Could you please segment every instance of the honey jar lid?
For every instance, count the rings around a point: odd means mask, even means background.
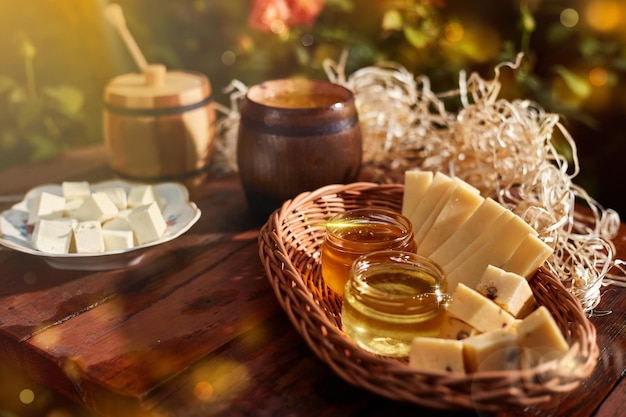
[[[132,109],[155,109],[176,107],[192,105],[205,101],[211,96],[211,88],[208,78],[202,74],[184,71],[167,71],[163,65],[150,65],[141,73],[128,73],[113,78],[107,85],[105,89],[105,103],[110,106]]]

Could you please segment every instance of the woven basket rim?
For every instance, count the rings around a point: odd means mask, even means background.
[[[334,184],[301,194],[286,202],[269,217],[259,233],[259,254],[268,279],[281,306],[296,329],[316,355],[344,380],[351,384],[391,399],[442,410],[475,409],[494,411],[509,409],[514,405],[525,406],[542,404],[572,390],[593,371],[599,352],[596,342],[595,328],[584,314],[578,301],[548,269],[542,267],[531,280],[532,290],[561,301],[563,306],[547,305],[551,312],[556,309],[562,327],[570,328],[570,348],[565,358],[559,361],[554,360],[532,368],[511,370],[454,374],[416,369],[397,359],[379,356],[357,347],[339,327],[340,303],[330,290],[313,287],[306,274],[315,275],[323,228],[315,218],[328,218],[332,214],[356,206],[385,206],[399,210],[404,188],[403,184],[380,184],[369,182],[358,182],[349,184]],[[304,262],[305,266],[298,267],[297,262]]]

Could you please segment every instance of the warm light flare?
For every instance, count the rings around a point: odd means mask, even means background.
[[[585,16],[586,20],[591,27],[597,30],[604,31],[610,31],[619,27],[623,17],[623,11],[619,1],[613,0],[594,0],[589,3],[585,11]]]
[[[560,21],[562,25],[568,28],[574,28],[578,23],[580,18],[578,13],[575,9],[571,8],[566,8],[561,12],[560,17]]]
[[[447,24],[445,28],[445,35],[446,39],[450,42],[458,42],[463,38],[464,34],[464,28],[460,23],[456,22],[452,22]]]
[[[33,391],[29,389],[22,389],[19,394],[19,398],[22,403],[25,404],[30,404],[34,401],[35,397],[35,395]]]
[[[609,78],[608,73],[604,68],[600,67],[596,67],[591,69],[588,77],[590,82],[593,86],[600,87],[605,86],[607,83]]]
[[[209,382],[205,381],[199,381],[194,387],[194,394],[197,399],[201,401],[205,402],[211,399],[214,393],[214,388]]]

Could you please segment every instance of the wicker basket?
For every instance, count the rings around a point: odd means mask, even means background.
[[[410,367],[405,361],[374,355],[356,346],[341,330],[341,299],[325,286],[320,274],[320,248],[325,232],[322,223],[332,215],[353,208],[372,206],[400,210],[404,188],[401,184],[383,185],[362,182],[345,185],[330,185],[311,192],[304,193],[287,202],[270,217],[259,234],[259,254],[276,296],[294,326],[317,356],[326,363],[343,379],[349,383],[390,399],[442,410],[474,409],[488,411],[509,410],[513,407],[537,405],[557,401],[556,397],[573,389],[593,371],[598,356],[595,329],[583,313],[579,303],[564,287],[558,278],[543,268],[529,281],[539,303],[549,308],[571,347],[567,356],[560,361],[551,361],[531,369],[493,372],[479,372],[467,375],[452,373],[424,371]]]

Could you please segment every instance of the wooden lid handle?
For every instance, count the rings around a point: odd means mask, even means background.
[[[109,22],[118,32],[128,49],[136,64],[143,73],[148,66],[147,62],[141,51],[127,28],[125,20],[121,7],[117,4],[108,4],[105,10],[105,17]]]

